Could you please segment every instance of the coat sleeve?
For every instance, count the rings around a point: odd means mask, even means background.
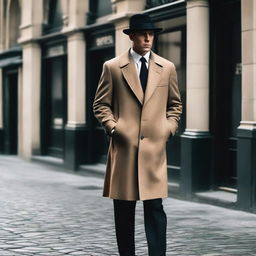
[[[116,121],[113,114],[112,108],[113,86],[111,72],[107,62],[103,64],[103,70],[100,78],[93,105],[93,108],[94,114],[97,119],[103,126],[107,134],[110,134],[111,130],[115,127],[116,123]]]
[[[170,73],[169,88],[168,93],[167,112],[167,118],[170,123],[170,126],[171,134],[174,135],[176,131],[178,126],[178,122],[180,118],[180,116],[182,112],[182,106],[179,89],[178,88],[177,74],[176,71],[175,67],[172,63],[172,65]]]

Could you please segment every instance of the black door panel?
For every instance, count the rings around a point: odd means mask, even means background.
[[[4,72],[4,91],[3,95],[4,97],[3,101],[4,113],[4,153],[7,154],[17,154],[18,138],[18,74],[17,70],[13,70],[15,71],[8,71]]]
[[[92,106],[98,84],[102,71],[103,63],[108,60],[114,57],[114,47],[109,47],[111,48],[93,50],[89,52],[89,56],[90,64],[88,67],[88,81],[89,89],[87,86],[87,92],[88,92],[87,96],[88,98],[87,103],[89,103],[87,106],[87,120],[91,120],[89,125],[90,127],[89,144],[91,145],[89,150],[90,154],[90,162],[98,162],[105,163],[106,161],[108,146],[109,141],[106,135],[102,126],[98,122],[94,116]]]
[[[184,132],[186,125],[186,119],[185,121],[186,113],[186,39],[185,37],[186,31],[184,26],[176,28],[168,30],[158,36],[156,43],[157,47],[157,53],[167,59],[171,61],[175,64],[178,80],[179,89],[181,94],[181,98],[183,106],[183,112],[179,124],[179,128],[175,136],[170,139],[167,144],[167,162],[168,166],[169,176],[172,181],[179,182],[180,172],[180,164],[181,166],[180,157],[181,142],[180,135]]]
[[[44,154],[56,157],[63,158],[64,154],[65,138],[64,130],[67,118],[67,111],[66,78],[66,57],[62,56],[45,60],[45,75],[43,88],[44,92],[44,104],[42,105],[42,109],[43,121],[45,122],[42,127],[44,128],[43,135]]]
[[[226,187],[235,189],[237,177],[236,170],[237,140],[236,134],[241,118],[241,13],[240,1],[235,0],[233,1],[213,1],[211,17],[212,31],[211,39],[213,62],[212,66],[211,81],[211,130],[214,137],[214,169],[213,182],[216,187],[224,188]]]

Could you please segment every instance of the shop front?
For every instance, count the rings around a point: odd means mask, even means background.
[[[235,192],[237,192],[237,131],[241,118],[241,75],[242,71],[241,66],[241,1],[212,1],[211,10],[211,50],[212,61],[211,86],[210,101],[211,99],[211,117],[210,121],[212,134],[214,138],[213,143],[213,167],[214,173],[212,179],[213,186],[217,189]]]
[[[66,46],[64,41],[55,41],[49,42],[43,45],[43,57],[42,74],[45,74],[42,76],[41,99],[41,146],[42,154],[64,159],[65,137],[65,127],[67,119],[67,65]]]
[[[1,78],[0,87],[0,98],[1,96],[0,102],[1,102],[0,106],[1,110],[0,119],[0,152],[4,154],[18,154],[19,136],[18,138],[19,124],[19,109],[20,75],[20,69],[22,60],[20,47],[6,52],[0,55],[0,80]]]
[[[164,30],[155,38],[154,51],[161,56],[169,60],[175,64],[177,75],[179,88],[183,105],[183,112],[179,124],[179,128],[176,134],[167,143],[167,153],[168,175],[171,185],[179,189],[181,170],[181,136],[186,127],[186,6],[184,1],[166,1],[165,5],[160,1],[147,1],[146,9],[145,12],[149,14],[155,22],[156,27],[160,27]]]
[[[104,62],[114,57],[115,57],[115,46],[114,27],[111,25],[106,25],[108,26],[101,27],[96,30],[87,32],[87,36],[88,40],[87,55],[87,63],[88,63],[86,71],[87,75],[87,98],[86,100],[87,104],[86,108],[87,110],[87,114],[86,119],[88,120],[87,124],[88,132],[88,148],[89,146],[87,157],[89,163],[99,163],[97,162],[105,163],[106,159],[107,151],[109,142],[107,137],[102,126],[98,122],[94,116],[93,111],[93,102],[98,84],[101,74]]]

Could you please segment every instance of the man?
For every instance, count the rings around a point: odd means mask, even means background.
[[[170,136],[174,135],[177,128],[182,107],[177,82],[175,67],[171,62],[155,54],[151,50],[155,34],[163,29],[155,28],[149,16],[144,14],[138,14],[131,17],[129,28],[122,31],[129,36],[133,47],[123,54],[104,63],[103,70],[99,83],[94,102],[94,114],[105,129],[107,134],[111,137],[108,155],[107,166],[103,195],[113,199],[116,233],[118,247],[120,256],[135,256],[134,229],[135,208],[137,200],[142,200],[144,208],[145,231],[147,239],[149,256],[166,256],[166,216],[162,204],[162,198],[168,197],[166,150],[166,142]]]

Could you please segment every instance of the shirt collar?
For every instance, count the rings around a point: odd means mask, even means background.
[[[146,59],[147,63],[149,63],[150,51],[148,52],[143,56],[140,55],[133,50],[133,48],[131,48],[130,51],[131,55],[133,58],[135,62],[135,63],[139,63],[140,62],[140,58],[143,57]]]

